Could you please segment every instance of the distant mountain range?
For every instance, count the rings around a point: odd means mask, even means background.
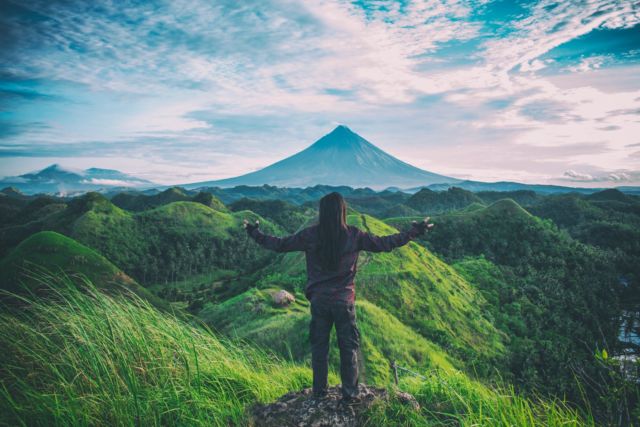
[[[302,151],[259,170],[236,177],[212,181],[201,182],[184,185],[185,188],[211,187],[231,187],[239,185],[248,185],[253,186],[266,184],[282,187],[305,187],[317,185],[341,185],[355,187],[367,187],[380,190],[392,186],[403,188],[441,183],[455,184],[461,180],[420,169],[391,156],[345,126],[341,125]]]
[[[0,187],[11,187],[27,194],[43,193],[65,195],[82,192],[101,190],[111,190],[119,188],[135,188],[154,187],[154,183],[115,170],[94,168],[77,171],[66,169],[56,163],[40,171],[17,176],[2,178],[0,182]]]
[[[226,193],[236,188],[239,197],[229,196],[230,201],[241,197],[276,198],[284,191],[304,192],[299,199],[308,200],[315,193],[327,194],[325,190],[338,191],[346,195],[359,188],[373,192],[382,190],[415,193],[424,188],[435,191],[443,191],[455,187],[471,191],[506,191],[531,190],[541,194],[576,192],[587,194],[600,191],[606,188],[588,188],[538,184],[528,184],[504,181],[498,182],[484,182],[458,179],[420,169],[393,157],[346,127],[341,125],[302,151],[257,171],[235,177],[218,180],[184,184],[179,187],[187,189],[199,189],[218,195],[223,189]],[[55,164],[37,172],[0,179],[0,188],[7,188],[27,194],[43,193],[61,195],[72,195],[89,191],[113,193],[125,190],[148,190],[157,192],[172,187],[160,185],[115,170],[92,168],[81,171],[69,170]],[[623,186],[615,188],[629,194],[640,194],[640,187]]]

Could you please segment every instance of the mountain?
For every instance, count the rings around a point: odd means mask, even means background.
[[[0,180],[0,186],[12,187],[12,188],[26,194],[44,193],[65,194],[90,191],[108,188],[141,188],[154,186],[152,182],[123,173],[116,170],[93,168],[78,171],[66,169],[56,163],[39,171],[18,176],[6,177]]]
[[[548,184],[528,184],[508,181],[490,182],[486,182],[467,180],[456,182],[455,186],[469,191],[476,192],[486,191],[501,192],[526,190],[533,191],[542,195],[572,192],[583,194],[589,194],[605,190],[601,188],[572,187]],[[445,191],[453,185],[449,183],[438,183],[429,185],[403,189],[404,191],[412,193],[416,192],[425,187],[434,191]],[[625,186],[615,187],[620,191],[629,194],[636,194],[640,193],[640,187]]]
[[[406,187],[439,183],[455,183],[461,180],[423,170],[406,163],[386,153],[345,126],[339,126],[304,150],[260,170],[236,177],[213,181],[202,182],[184,185],[187,189],[208,186],[231,187],[241,185],[260,185],[267,184],[285,187],[306,187],[318,184],[337,185],[383,189],[391,186]]]

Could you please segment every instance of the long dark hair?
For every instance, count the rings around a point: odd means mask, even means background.
[[[338,269],[341,253],[346,240],[347,231],[346,218],[346,204],[342,196],[338,192],[333,192],[326,195],[320,199],[318,233],[318,246],[317,248],[321,264],[324,269],[334,271]]]

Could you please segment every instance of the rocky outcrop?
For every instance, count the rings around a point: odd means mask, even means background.
[[[282,427],[287,426],[298,427],[356,427],[364,424],[364,412],[377,401],[385,401],[389,400],[389,394],[385,389],[366,386],[360,384],[360,403],[352,406],[339,405],[341,394],[340,386],[330,387],[327,396],[322,399],[314,399],[310,387],[301,391],[287,393],[275,402],[268,404],[259,404],[254,406],[251,411],[251,427]],[[400,393],[396,395],[398,401],[407,403],[415,408],[418,404],[413,397],[407,393]]]

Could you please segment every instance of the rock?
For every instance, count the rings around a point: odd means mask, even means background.
[[[272,296],[274,304],[280,307],[285,307],[295,301],[295,297],[291,294],[285,290],[280,290],[280,291],[273,293]]]
[[[314,399],[310,388],[295,392],[287,393],[272,404],[257,404],[251,410],[251,417],[250,426],[259,427],[305,426],[320,427],[356,427],[362,424],[360,415],[377,400],[388,401],[388,394],[385,389],[371,387],[361,384],[359,386],[361,403],[353,406],[347,406],[337,405],[342,395],[340,386],[330,387],[326,398],[318,400]],[[407,393],[402,393],[406,395],[406,402],[412,399],[417,406],[417,401]]]
[[[420,405],[415,398],[415,397],[408,393],[400,391],[397,391],[395,394],[397,400],[402,403],[408,405],[413,406],[411,407],[415,410],[419,410],[420,409]]]

